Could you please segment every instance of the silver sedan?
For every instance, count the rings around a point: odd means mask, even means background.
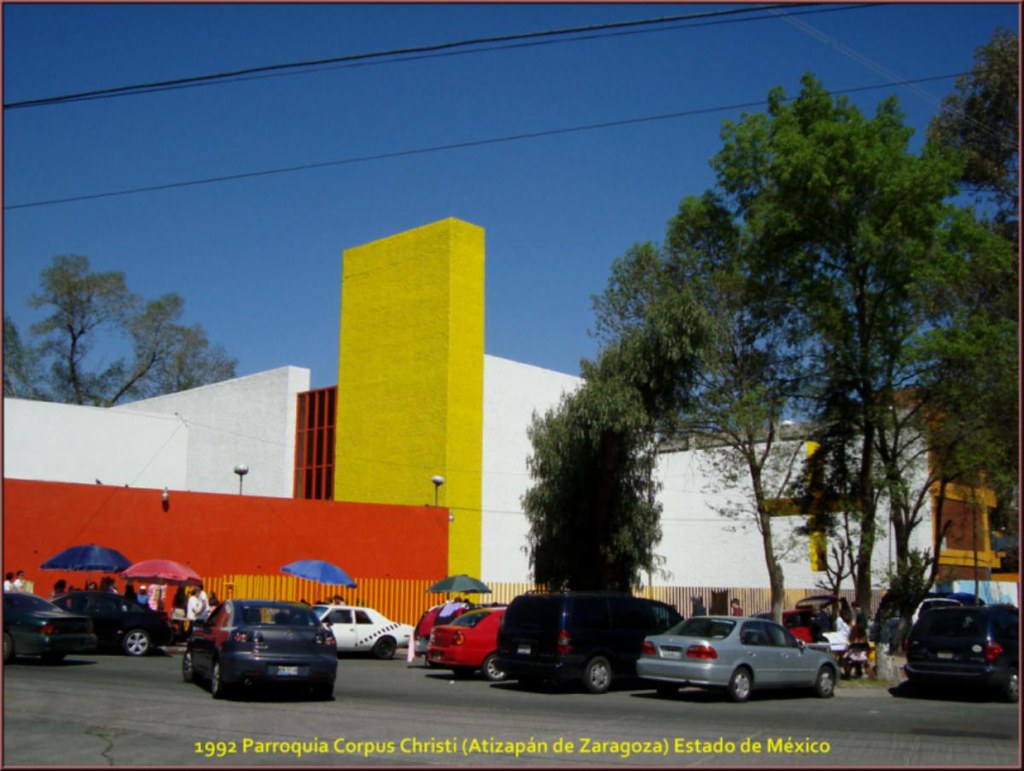
[[[684,620],[661,634],[645,638],[636,671],[643,678],[656,682],[659,695],[672,695],[682,686],[723,689],[734,702],[746,701],[753,690],[795,687],[812,689],[818,697],[832,697],[840,669],[829,654],[808,647],[782,626],[769,620],[724,616],[701,616]]]

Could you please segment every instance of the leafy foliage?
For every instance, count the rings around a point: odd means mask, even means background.
[[[23,344],[14,323],[5,318],[5,343],[10,339],[17,354],[13,362],[5,361],[5,394],[96,406],[109,406],[125,401],[163,394],[235,376],[236,362],[218,345],[210,345],[202,326],[183,326],[178,322],[184,311],[184,300],[174,292],[147,302],[128,289],[123,272],[91,272],[87,256],[58,256],[41,272],[40,291],[30,296],[29,306],[48,310],[49,314],[30,328],[38,343]],[[45,384],[27,388],[26,379],[48,365],[48,375],[38,381]],[[118,355],[120,339],[128,340],[132,356]]]

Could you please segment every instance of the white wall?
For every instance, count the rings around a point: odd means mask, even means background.
[[[526,460],[533,450],[525,432],[535,411],[540,414],[557,405],[562,394],[576,389],[582,381],[577,377],[492,356],[484,355],[484,382],[482,517],[482,580],[498,582],[524,582],[530,580],[529,562],[524,550],[528,528],[520,499],[530,482]]]
[[[184,489],[186,480],[189,437],[189,428],[176,417],[139,411],[129,413],[100,408],[4,398],[3,423],[4,455],[4,476],[10,478],[92,484],[99,480],[102,484],[148,488]]]
[[[233,469],[241,463],[250,469],[243,482],[245,494],[275,497],[292,497],[297,394],[310,389],[310,371],[304,368],[283,367],[252,375],[116,407],[112,411],[128,413],[142,411],[180,417],[189,428],[188,465],[184,490],[219,493],[238,493],[240,480]]]

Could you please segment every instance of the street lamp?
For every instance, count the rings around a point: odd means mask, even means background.
[[[445,482],[445,478],[440,475],[434,475],[431,479],[434,486],[435,494],[434,499],[434,506],[437,507],[438,505],[438,495],[439,487]]]
[[[239,494],[242,495],[243,481],[244,477],[249,471],[248,467],[244,464],[240,464],[235,466],[234,473],[238,475],[239,479]]]

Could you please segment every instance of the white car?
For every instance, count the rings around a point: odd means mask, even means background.
[[[314,611],[324,624],[330,628],[336,640],[338,653],[367,652],[379,659],[389,659],[393,657],[397,647],[408,645],[413,631],[413,626],[389,620],[373,608],[334,604],[313,606]]]

